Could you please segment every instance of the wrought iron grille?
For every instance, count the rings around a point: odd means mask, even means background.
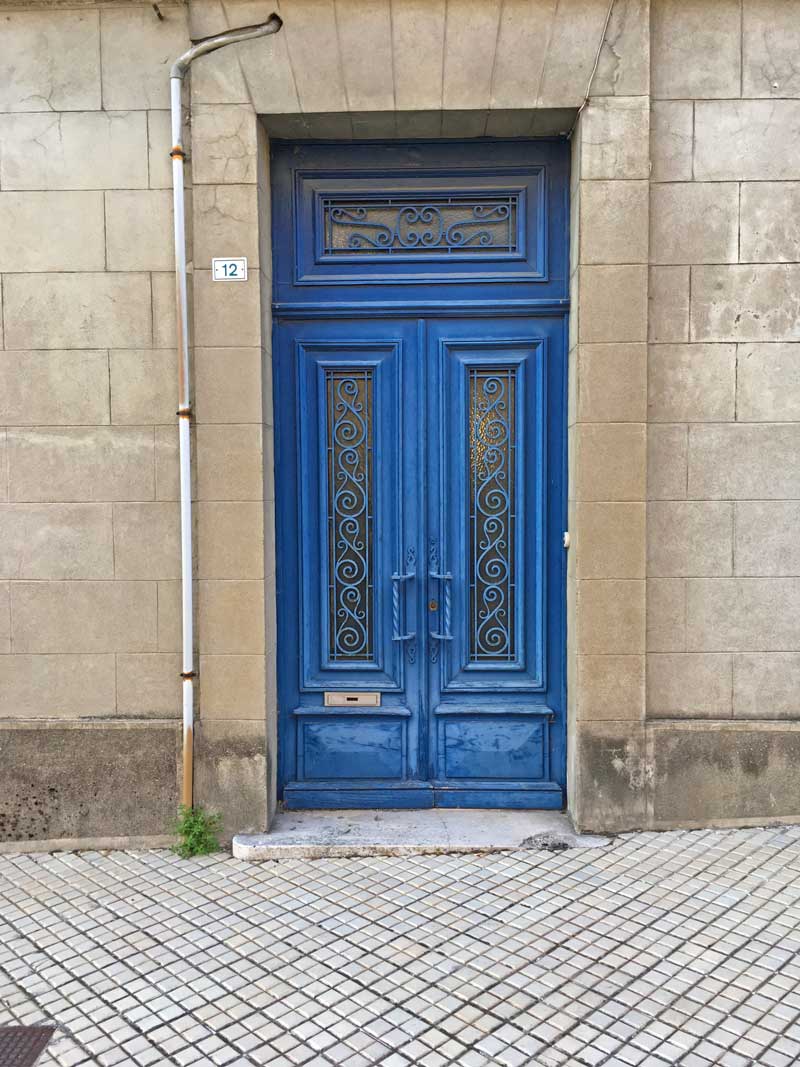
[[[514,562],[516,533],[515,499],[517,431],[515,416],[516,371],[513,367],[475,367],[469,369],[468,435],[469,439],[470,653],[471,662],[510,661],[516,657],[514,612],[515,592]]]
[[[368,368],[339,368],[326,370],[328,506],[327,522],[328,538],[329,657],[333,661],[369,661],[373,659],[374,567],[373,458],[373,371]]]
[[[425,255],[438,257],[467,253],[509,254],[517,251],[517,223],[519,194],[500,196],[461,195],[441,196],[417,194],[413,196],[393,196],[371,199],[322,197],[322,208],[324,236],[323,251],[326,256],[357,255]]]

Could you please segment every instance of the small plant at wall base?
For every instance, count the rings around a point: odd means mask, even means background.
[[[173,832],[179,836],[180,840],[171,850],[183,859],[206,855],[219,851],[221,846],[217,837],[222,828],[221,815],[207,812],[201,807],[192,807],[180,805],[178,816],[173,825]]]

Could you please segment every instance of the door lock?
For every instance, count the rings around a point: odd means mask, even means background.
[[[429,603],[428,607],[430,612],[434,612],[438,611],[439,606],[437,601],[432,599]]]

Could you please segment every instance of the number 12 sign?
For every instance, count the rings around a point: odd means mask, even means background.
[[[220,257],[218,258],[212,258],[212,277],[214,281],[247,281],[247,261],[246,257]]]

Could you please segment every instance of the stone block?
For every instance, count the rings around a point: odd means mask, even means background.
[[[209,810],[223,815],[223,840],[229,841],[235,833],[264,831],[267,827],[267,780],[275,771],[271,767],[276,754],[267,752],[265,726],[263,722],[230,719],[226,720],[199,721],[195,734],[194,773],[195,801]]]
[[[646,418],[647,392],[647,350],[643,343],[617,344],[585,344],[580,347],[577,380],[577,420],[585,422],[644,422]]]
[[[738,349],[737,378],[737,420],[744,422],[800,422],[800,344],[741,344]]]
[[[741,245],[740,258],[743,262],[792,263],[800,260],[800,182],[748,182],[741,186]]]
[[[0,231],[5,236],[0,245],[0,271],[15,273],[60,271],[90,271],[103,270],[105,266],[102,193],[92,191],[36,192],[0,192]]]
[[[647,718],[730,718],[732,714],[732,656],[728,654],[648,654],[647,659]]]
[[[150,274],[152,294],[153,348],[177,348],[176,313],[175,280],[174,272],[169,273],[160,272]],[[190,329],[194,326],[193,303],[193,274],[188,281],[188,304]]]
[[[143,112],[86,111],[77,112],[0,115],[0,186],[4,190],[58,190],[146,188],[148,183],[146,118]]]
[[[442,106],[445,111],[486,109],[490,103],[492,75],[498,30],[500,5],[498,0],[482,3],[478,0],[462,0],[457,9],[447,8],[447,22],[445,35],[442,83]],[[486,41],[486,47],[475,49],[475,39]]]
[[[0,577],[14,579],[101,579],[114,577],[114,561],[112,537],[111,504],[70,503],[66,504],[0,504]]]
[[[231,250],[248,258],[248,268],[255,273],[259,263],[259,231],[260,221],[256,185],[198,185],[193,193],[194,239],[195,263],[198,268],[210,269],[212,257],[232,254]]]
[[[80,349],[150,347],[152,339],[151,303],[149,278],[142,274],[84,273],[13,274],[4,276],[5,340],[7,349]]]
[[[181,660],[177,654],[118,654],[116,658],[116,680],[117,714],[141,717],[178,717],[181,712]]]
[[[800,499],[800,424],[715,424],[689,427],[689,467],[688,496],[701,499]]]
[[[110,271],[170,270],[174,265],[172,193],[168,190],[137,190],[113,191],[105,193],[107,264]]]
[[[366,5],[360,0],[336,0],[335,17],[345,92],[349,111],[391,110],[395,107],[392,59],[392,22],[390,0],[374,0]]]
[[[577,657],[577,685],[578,719],[583,720],[621,720],[640,721],[644,712],[645,675],[645,658],[641,655],[582,655]]]
[[[90,10],[5,10],[3,17],[3,38],[7,54],[14,59],[0,85],[0,112],[82,111],[101,108],[99,56],[99,12]]]
[[[107,837],[153,836],[167,834],[176,811],[180,732],[176,724],[142,723],[4,724],[0,729],[0,758],[6,770],[0,782],[0,840],[27,841]]]
[[[688,474],[688,429],[686,425],[653,424],[647,427],[647,500],[678,499],[686,498]]]
[[[80,351],[76,350],[30,351],[0,352],[0,423],[12,426],[33,425],[55,426],[62,425],[100,425],[109,422],[108,379],[108,358],[105,351]]]
[[[254,423],[271,422],[272,412],[263,412],[262,395],[262,357],[260,348],[196,348],[194,350],[195,394],[196,419],[198,423]],[[265,361],[270,364],[272,358],[267,354]]]
[[[199,578],[224,579],[259,579],[264,577],[264,552],[263,505],[260,501],[252,502],[240,502],[200,501],[197,505],[197,572]]]
[[[239,63],[246,83],[249,103],[259,114],[274,113],[287,113],[294,116],[302,113],[289,52],[287,35],[282,31],[278,34],[243,43],[237,48]],[[214,59],[224,61],[225,50],[215,54]],[[264,5],[265,19],[272,10],[274,5]],[[237,97],[228,97],[225,102],[230,103],[235,101]]]
[[[627,264],[648,261],[648,182],[618,180],[614,181],[583,181],[580,193],[580,262],[586,264]]]
[[[212,281],[211,270],[195,270],[194,275],[194,304],[195,342],[202,347],[248,347],[261,346],[261,295],[258,273],[249,274],[248,281],[236,284],[223,284]]]
[[[179,473],[179,439],[177,426],[155,426],[155,499],[177,501],[180,496]],[[193,483],[193,495],[196,494],[196,471],[193,463],[192,479]],[[193,441],[191,453],[196,454],[195,446]]]
[[[800,717],[800,652],[784,653],[740,653],[733,656],[733,710],[735,718],[768,720],[785,717],[795,719]]]
[[[647,507],[647,577],[687,577],[728,576],[732,575],[733,545],[733,503],[726,501],[650,501]]]
[[[652,168],[651,180],[655,182],[688,181],[692,179],[692,164],[694,107],[692,100],[651,100],[650,145]]]
[[[264,590],[262,581],[216,580],[201,580],[198,584],[198,633],[200,654],[210,653],[225,654],[231,653],[263,654],[265,646],[264,639]]]
[[[174,426],[176,422],[178,380],[176,351],[172,349],[161,349],[141,350],[115,350],[110,352],[110,398],[112,423],[132,425],[160,424]]]
[[[577,650],[579,654],[634,654],[644,652],[645,634],[645,582],[636,580],[584,580],[577,583],[577,601],[578,621]]]
[[[738,0],[654,0],[651,6],[651,36],[652,58],[651,92],[654,98],[727,98],[740,96],[741,10]]]
[[[581,343],[612,342],[641,342],[647,339],[648,269],[643,265],[605,265],[601,266],[581,266],[580,273],[579,335]]]
[[[659,344],[650,346],[648,365],[648,419],[653,422],[716,422],[733,421],[735,417],[736,367],[736,346],[731,344]]]
[[[648,0],[615,0],[611,12],[591,89],[592,97],[607,95],[635,96],[650,94],[650,5]]]
[[[8,480],[7,473],[8,469],[7,462],[7,440],[6,429],[0,430],[0,471],[6,472],[6,478],[0,478],[0,501],[6,501],[8,498]]]
[[[60,581],[38,582],[17,581],[13,583],[12,608],[12,631],[14,650],[20,653],[51,652],[67,653],[138,652],[156,650],[156,585],[148,582],[126,582],[118,581]]]
[[[717,101],[698,101],[695,105],[694,175],[697,180],[723,181],[728,180],[758,181],[800,179],[800,100],[723,100]]]
[[[536,101],[541,81],[553,15],[553,5],[541,0],[531,3],[526,0],[507,0],[501,7],[495,54],[490,103],[492,108],[523,109]]]
[[[171,63],[190,46],[187,21],[187,8],[179,3],[163,6],[158,17],[149,6],[113,7],[101,11],[101,42],[103,105],[108,110],[134,110],[169,107],[169,75]]]
[[[50,719],[61,718],[74,719],[95,716],[113,716],[116,708],[115,679],[115,659],[113,654],[23,655],[0,655],[0,718],[23,719],[45,718]]]
[[[266,713],[265,664],[264,655],[202,655],[200,659],[200,692],[201,714],[204,719],[250,719],[264,721]]]
[[[581,178],[585,180],[620,179],[648,179],[650,170],[649,161],[649,111],[647,97],[603,97],[591,99],[580,120],[579,133],[581,140]]]
[[[645,503],[614,503],[577,503],[576,519],[578,535],[577,548],[577,578],[582,579],[613,578],[643,578],[645,574]]]
[[[192,173],[193,184],[232,184],[255,183],[257,166],[256,129],[257,119],[250,107],[242,105],[197,105],[193,110],[192,141],[193,154]]]
[[[800,501],[763,500],[737,501],[736,510],[734,554],[735,565],[734,574],[742,576],[800,576],[800,539],[797,534],[800,527]]]
[[[180,518],[178,505],[170,502],[146,501],[114,504],[114,542],[115,576],[119,579],[168,579],[180,577]]]
[[[687,642],[689,651],[796,651],[800,646],[800,578],[719,578],[689,580],[687,584]]]
[[[739,183],[688,182],[651,185],[650,216],[650,263],[661,265],[734,263],[738,261]]]
[[[800,264],[780,264],[776,265],[703,266],[692,269],[692,299],[691,320],[692,338],[703,341],[800,341]]]
[[[772,0],[749,0],[742,8],[743,30],[743,70],[742,97],[800,98],[800,70],[796,59],[800,51],[800,21],[795,3],[776,3]]]
[[[196,428],[198,500],[261,500],[263,495],[262,466],[262,432],[260,426],[248,425],[200,425]]]
[[[153,446],[153,429],[112,427],[17,429],[8,432],[9,498],[16,502],[146,500],[154,497]]]
[[[646,759],[645,727],[628,721],[594,723],[580,723],[575,737],[574,804],[570,814],[580,832],[620,832],[642,828],[647,822],[647,797],[652,771]]]
[[[565,7],[554,5],[552,28],[549,34],[541,85],[537,101],[537,108],[579,107],[584,103],[598,58],[598,49],[602,46],[609,10],[600,0],[583,0],[583,2]],[[455,16],[449,13],[448,31]]]
[[[651,342],[681,342],[689,340],[690,290],[690,266],[656,266],[649,269],[648,302],[648,335]]]
[[[681,652],[686,650],[686,579],[666,579],[647,578],[647,652]]]
[[[577,429],[577,444],[575,488],[577,500],[625,501],[645,499],[646,467],[646,427],[642,424],[582,424]]]
[[[149,187],[153,189],[172,189],[172,161],[170,156],[171,142],[170,112],[166,110],[149,110],[147,114],[147,144]],[[187,168],[187,179],[191,177],[191,162]]]
[[[178,654],[182,649],[182,596],[181,581],[158,581],[157,586],[157,609],[158,637],[157,646],[160,653],[169,652]]]
[[[400,111],[422,111],[442,108],[442,59],[444,52],[446,0],[392,0],[392,37],[396,108]],[[425,33],[420,33],[420,25],[425,25]],[[535,56],[531,56],[531,63],[535,62]]]
[[[685,724],[655,724],[649,727],[656,771],[653,786],[653,824],[655,828],[705,826],[715,822],[730,825],[746,821],[757,824],[794,817],[800,808],[800,780],[795,770],[800,756],[800,732],[794,724]]]
[[[242,46],[233,49],[223,48],[207,55],[202,63],[193,64],[190,85],[192,105],[201,104],[250,104],[250,98],[240,59]],[[190,22],[193,17],[190,11]],[[222,21],[227,22],[223,15]],[[191,36],[196,39],[194,32]]]
[[[333,44],[337,39],[334,0],[289,0],[280,7],[285,26],[280,34],[285,37],[294,73],[301,112],[344,112],[348,110],[343,80],[340,53],[337,45]]]
[[[8,654],[11,650],[11,629],[10,606],[10,593],[9,582],[0,582],[0,654]]]

